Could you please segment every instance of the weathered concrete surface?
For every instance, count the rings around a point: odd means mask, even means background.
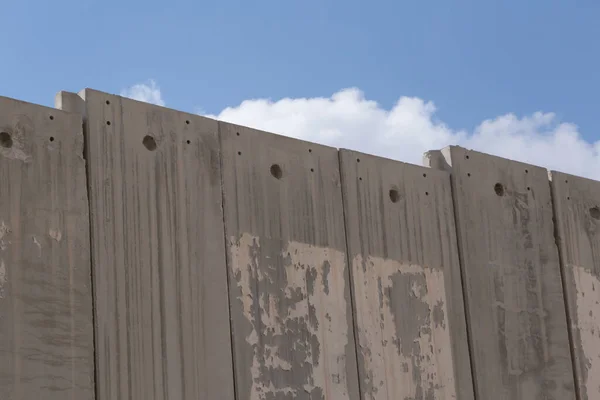
[[[351,269],[358,347],[359,371],[363,395],[366,400],[404,400],[473,399],[473,389],[466,333],[466,328],[449,173],[349,151],[342,150],[340,154],[348,247]]]
[[[600,182],[552,171],[551,175],[556,224],[557,241],[561,252],[563,279],[569,316],[575,368],[580,400],[600,400],[600,192]]]
[[[0,399],[37,399],[54,400],[94,398],[94,363],[92,297],[90,278],[90,257],[88,211],[81,116],[0,97],[0,215]]]
[[[238,400],[326,400],[359,399],[346,252],[346,246],[337,149],[320,146],[225,123],[219,123],[223,155],[223,191],[226,235],[228,248],[229,284],[237,396]]]
[[[452,169],[453,194],[467,310],[476,394],[476,398],[490,400],[566,400],[575,398],[574,383],[561,279],[558,253],[553,234],[553,214],[550,190],[545,169],[454,147],[429,154],[429,160],[439,165],[447,162]]]
[[[221,191],[218,128],[216,121],[86,89],[81,95],[85,98],[87,118],[86,127],[91,209],[93,268],[96,319],[98,400],[194,399],[233,399],[233,384]],[[70,98],[60,102],[78,107],[71,94],[62,93]]]

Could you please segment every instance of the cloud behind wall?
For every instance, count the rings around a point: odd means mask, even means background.
[[[271,99],[248,99],[237,105],[226,108],[215,115],[205,115],[216,119],[340,148],[346,148],[421,165],[423,153],[429,150],[442,148],[449,145],[456,145],[577,175],[600,179],[600,142],[589,143],[583,138],[575,124],[559,121],[553,112],[538,112],[525,116],[506,114],[482,121],[473,131],[455,130],[436,118],[436,108],[434,102],[414,97],[400,97],[391,109],[386,109],[373,100],[367,99],[359,88],[346,88],[326,97]],[[165,106],[160,89],[153,80],[145,83],[135,85],[123,91],[122,96]]]

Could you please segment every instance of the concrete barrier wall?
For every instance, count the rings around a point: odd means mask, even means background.
[[[545,169],[454,147],[427,153],[422,167],[284,137],[87,89],[78,94],[62,92],[56,97],[56,110],[0,97],[0,399],[169,399],[306,400],[600,399],[600,271],[596,232],[600,224],[600,183],[554,172],[550,183]]]

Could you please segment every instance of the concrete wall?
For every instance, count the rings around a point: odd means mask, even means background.
[[[426,153],[424,167],[310,143],[86,89],[78,94],[60,92],[54,110],[0,97],[0,399],[85,399],[390,400],[543,400],[600,400],[600,245],[596,233],[600,228],[600,183],[555,172],[549,177],[545,169],[454,147]]]

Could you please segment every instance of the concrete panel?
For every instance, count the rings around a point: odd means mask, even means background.
[[[564,289],[566,296],[571,332],[575,368],[580,400],[600,400],[600,223],[600,182],[556,172],[551,173],[556,225],[557,239],[561,255]]]
[[[237,396],[238,400],[276,400],[291,399],[332,400],[359,399],[352,321],[343,210],[337,150],[220,122],[223,157],[223,185],[226,235],[227,239],[231,311]]]
[[[552,203],[547,174],[545,169],[454,147],[429,153],[431,163],[441,165],[447,163],[452,170],[453,194],[467,310],[473,370],[477,398],[489,400],[540,400],[544,399],[563,400],[575,398],[573,375],[557,247],[554,240]]]
[[[0,97],[0,215],[0,399],[52,399],[94,399],[94,363],[92,297],[90,274],[89,222],[81,116]]]
[[[98,396],[99,400],[200,399],[233,399],[232,362],[220,179],[218,129],[216,121],[90,90],[85,90],[87,151],[92,219],[93,261],[96,319]],[[64,99],[60,103],[78,107],[71,94],[63,93]]]
[[[448,173],[350,151],[342,150],[340,154],[347,234],[348,252],[350,261],[358,345],[359,372],[364,400],[422,399],[473,399],[473,391],[466,328],[450,181]]]

